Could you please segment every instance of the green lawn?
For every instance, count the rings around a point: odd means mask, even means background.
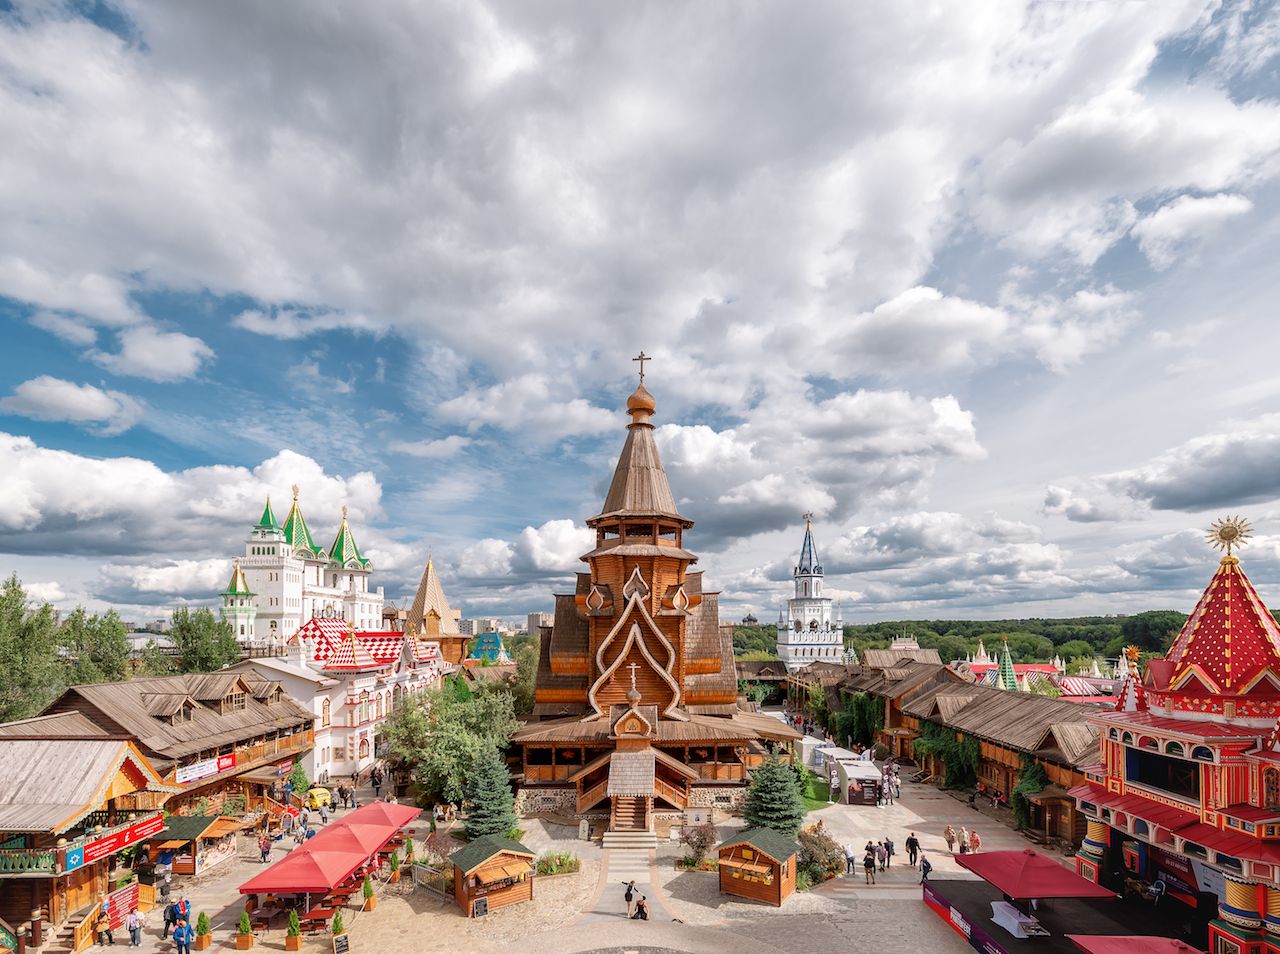
[[[825,779],[809,771],[807,784],[803,793],[803,797],[806,813],[825,808],[829,805],[828,796],[830,790]]]

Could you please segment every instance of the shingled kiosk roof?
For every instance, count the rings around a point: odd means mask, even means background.
[[[717,850],[722,850],[744,844],[751,846],[775,861],[781,864],[798,852],[798,845],[794,840],[770,828],[758,827],[746,830],[720,844]]]
[[[535,853],[519,842],[501,835],[491,834],[477,838],[449,856],[450,863],[467,875],[496,855],[505,852],[533,858]]]

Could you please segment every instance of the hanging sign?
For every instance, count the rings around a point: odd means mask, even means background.
[[[178,768],[176,772],[176,783],[182,784],[221,773],[236,766],[236,756],[234,752],[198,762],[191,765]]]
[[[83,845],[68,849],[65,858],[64,871],[69,872],[99,860],[162,831],[165,827],[163,815],[158,812],[127,827]]]

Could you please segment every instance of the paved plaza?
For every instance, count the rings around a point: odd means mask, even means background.
[[[677,843],[664,843],[655,851],[603,851],[598,844],[577,840],[575,828],[538,819],[525,820],[525,842],[535,851],[570,850],[583,861],[579,874],[537,878],[534,902],[498,909],[482,921],[463,918],[455,905],[405,883],[380,887],[378,909],[366,913],[350,907],[344,914],[355,954],[418,951],[481,954],[517,943],[526,954],[573,954],[577,952],[686,952],[690,954],[811,954],[848,948],[855,937],[890,951],[928,950],[929,954],[961,954],[968,946],[922,905],[917,872],[905,864],[904,839],[914,830],[934,866],[934,877],[966,876],[945,849],[941,833],[946,824],[978,828],[985,850],[1028,848],[1028,840],[945,792],[907,782],[897,803],[880,807],[832,805],[810,814],[809,822],[821,819],[838,842],[857,847],[888,835],[900,852],[875,886],[865,885],[862,870],[794,895],[780,909],[720,895],[715,872],[678,872],[674,864],[684,851]],[[249,839],[242,839],[241,857],[180,888],[214,923],[216,949],[234,948],[233,934],[243,902],[237,886],[261,869]],[[634,879],[650,901],[651,921],[627,920],[622,883]],[[161,917],[158,910],[151,913],[140,954],[173,950],[171,943],[160,940]],[[256,940],[255,950],[283,951],[285,932],[280,926]],[[331,949],[327,935],[304,939],[303,950],[315,954]],[[718,827],[722,839],[743,822],[735,819]],[[411,833],[423,845],[428,829],[424,822]]]

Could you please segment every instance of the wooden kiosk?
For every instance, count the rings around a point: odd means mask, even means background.
[[[718,846],[720,892],[779,906],[795,890],[797,845],[793,840],[770,828],[753,828],[745,831]]]
[[[460,908],[467,917],[480,917],[497,907],[531,900],[533,896],[533,861],[536,854],[515,840],[498,835],[487,835],[479,838],[453,853],[448,859],[454,868],[454,894]]]

